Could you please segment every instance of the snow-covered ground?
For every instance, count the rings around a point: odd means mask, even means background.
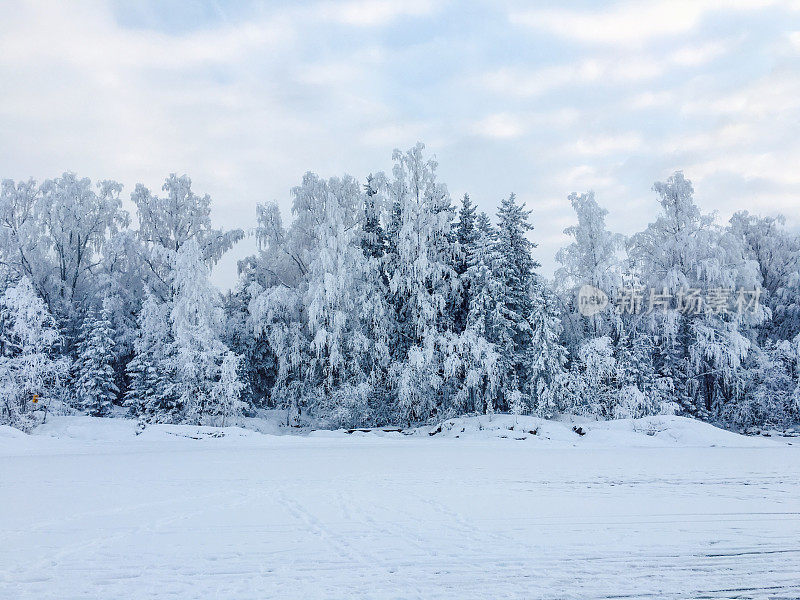
[[[747,438],[674,416],[586,425],[497,416],[447,421],[440,430],[424,428],[407,435],[396,432],[318,432],[302,435],[266,435],[235,428],[221,430],[183,426],[153,426],[136,438],[131,420],[54,417],[30,436],[0,427],[0,599],[263,598],[799,598],[800,590],[800,439]]]

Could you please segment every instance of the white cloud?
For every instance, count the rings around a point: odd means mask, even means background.
[[[725,39],[696,45],[688,44],[663,55],[624,53],[601,54],[579,59],[575,62],[556,65],[535,70],[505,67],[484,74],[476,80],[477,85],[500,94],[524,97],[540,96],[568,86],[607,86],[622,85],[654,80],[679,68],[683,70],[701,67],[730,51],[733,44]]]
[[[467,127],[470,132],[477,136],[500,140],[512,140],[533,133],[538,129],[564,128],[576,123],[580,117],[580,111],[570,107],[564,107],[559,109],[533,112],[508,112],[494,113],[476,121],[470,122]]]
[[[506,113],[499,113],[488,116],[473,124],[472,129],[474,133],[488,138],[501,139],[512,139],[521,136],[525,131],[525,126],[517,116]]]
[[[437,9],[438,3],[428,0],[405,0],[401,1],[389,0],[351,0],[344,2],[326,2],[315,7],[313,12],[318,16],[350,25],[366,27],[385,25],[401,17],[416,17],[429,15]]]
[[[22,63],[29,67],[57,62],[85,68],[154,68],[175,69],[220,64],[231,64],[256,51],[267,52],[291,40],[294,32],[289,23],[281,19],[222,26],[212,31],[199,31],[177,36],[152,31],[123,29],[117,26],[109,12],[104,10],[79,10],[81,5],[48,4],[35,4],[18,11],[8,10],[2,15],[5,23],[3,33],[0,37],[0,62],[10,65]]]
[[[508,17],[512,23],[555,34],[565,38],[587,43],[615,46],[641,46],[658,39],[684,34],[693,30],[709,12],[756,9],[779,4],[792,8],[792,3],[773,0],[655,0],[620,2],[606,9],[581,11],[565,9],[545,10],[512,10]]]
[[[533,70],[505,67],[484,74],[475,82],[480,86],[500,94],[523,97],[540,96],[566,86],[593,84],[612,84],[656,78],[662,71],[662,67],[650,61],[633,57],[626,60],[620,60],[589,58],[574,64],[567,64]]]
[[[720,94],[713,97],[705,96],[683,104],[682,111],[687,114],[732,116],[740,118],[747,116],[752,118],[765,117],[773,118],[777,116],[800,111],[800,75],[794,70],[787,71],[774,71],[769,75],[748,85],[727,93]]]
[[[677,66],[681,66],[694,67],[704,65],[721,56],[730,51],[731,43],[724,41],[713,41],[693,46],[690,45],[679,48],[670,55],[668,61]]]
[[[612,134],[580,138],[573,144],[568,145],[567,148],[570,154],[577,154],[583,156],[602,156],[619,153],[630,153],[640,150],[643,146],[643,141],[640,134],[633,132],[628,133]]]
[[[744,145],[748,145],[754,141],[758,133],[751,123],[728,123],[720,127],[705,131],[673,136],[667,139],[663,145],[663,151],[669,153],[684,153],[688,152],[703,153],[723,149],[728,152],[737,147]]]
[[[670,105],[675,102],[675,96],[674,92],[661,90],[656,92],[650,91],[646,91],[635,94],[628,103],[628,106],[633,109],[643,109],[662,108]]]

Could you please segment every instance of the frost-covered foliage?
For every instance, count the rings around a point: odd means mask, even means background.
[[[564,299],[567,309],[564,317],[565,325],[564,330],[568,348],[574,353],[583,340],[589,337],[601,337],[614,334],[621,327],[621,320],[611,304],[595,315],[581,316],[574,305],[577,290],[584,285],[590,285],[613,297],[622,284],[622,273],[619,254],[624,242],[623,236],[609,232],[604,221],[608,211],[599,206],[593,192],[584,194],[570,194],[569,199],[578,219],[578,224],[565,229],[564,233],[575,240],[557,252],[556,259],[562,266],[555,273],[556,288]]]
[[[229,424],[242,414],[245,407],[241,399],[246,384],[241,380],[242,358],[230,350],[221,339],[223,316],[220,294],[208,280],[208,269],[197,240],[189,239],[178,251],[169,277],[173,284],[172,301],[166,304],[153,295],[148,295],[139,317],[139,334],[134,344],[135,354],[128,366],[129,388],[126,394],[126,403],[139,418],[142,427],[151,422],[188,422],[200,424]]]
[[[38,184],[32,180],[25,182],[3,181],[0,197],[0,255],[13,283],[23,277],[28,279],[55,319],[64,335],[63,346],[73,357],[80,332],[82,306],[101,302],[106,276],[101,257],[108,249],[109,239],[129,224],[129,216],[121,207],[121,185],[112,181],[102,181],[93,186],[89,178],[79,178],[73,173],[65,173],[60,177]]]
[[[754,348],[749,354],[741,375],[743,389],[733,400],[725,405],[722,410],[722,419],[730,424],[743,428],[758,426],[786,427],[800,422],[800,335],[791,340],[783,340],[777,343],[767,342],[764,348]]]
[[[142,244],[142,253],[146,267],[147,282],[151,291],[163,300],[168,300],[173,289],[171,277],[173,265],[181,248],[192,239],[199,247],[203,258],[209,264],[215,264],[227,250],[245,235],[241,230],[222,231],[211,227],[210,209],[211,199],[209,195],[199,196],[192,191],[190,178],[186,175],[178,176],[171,174],[162,186],[163,196],[158,196],[139,183],[131,195],[131,199],[137,207],[137,215],[139,223],[138,236]]]
[[[760,217],[744,212],[735,213],[730,222],[730,231],[744,248],[745,256],[757,264],[763,292],[763,301],[772,313],[772,318],[764,323],[764,331],[772,340],[790,340],[800,333],[800,235],[788,231],[784,225],[785,220],[782,216],[774,217]]]
[[[635,235],[628,244],[633,272],[649,292],[647,302],[659,308],[648,312],[638,325],[653,335],[655,368],[661,375],[671,380],[676,400],[686,412],[700,416],[719,416],[723,406],[741,392],[737,377],[751,344],[748,329],[762,324],[768,317],[768,311],[762,306],[756,311],[731,312],[727,306],[713,306],[708,297],[716,290],[724,297],[735,290],[760,290],[761,280],[756,262],[747,258],[740,236],[715,224],[713,215],[703,215],[694,202],[691,183],[679,171],[663,183],[654,184],[662,207],[662,214],[642,232]],[[691,310],[691,290],[700,290],[706,294],[705,303],[699,310]],[[661,310],[662,297],[677,297],[678,303]]]
[[[171,277],[174,289],[170,316],[173,344],[171,356],[175,364],[175,377],[174,388],[178,405],[186,421],[202,424],[220,424],[235,418],[241,411],[239,400],[242,388],[238,375],[240,358],[232,353],[221,340],[222,316],[220,292],[208,281],[208,270],[198,242],[191,238],[177,252]]]
[[[127,372],[129,383],[125,398],[125,403],[134,415],[138,416],[142,424],[149,422],[170,422],[179,419],[179,406],[175,392],[174,347],[172,331],[169,324],[169,306],[159,302],[153,295],[148,295],[139,314],[137,335],[134,345],[134,354],[127,366]]]
[[[121,186],[113,181],[92,182],[69,173],[44,183],[4,181],[0,190],[0,290],[2,294],[1,419],[23,428],[33,425],[38,408],[59,399],[95,416],[112,413],[113,404],[124,404],[142,422],[184,422],[226,425],[266,407],[286,409],[286,425],[359,426],[418,423],[467,413],[578,414],[611,419],[679,412],[739,427],[794,425],[800,421],[800,237],[779,218],[737,213],[726,226],[697,207],[691,182],[679,172],[654,186],[661,212],[645,229],[626,240],[606,228],[606,213],[591,192],[569,195],[577,222],[563,231],[571,240],[555,257],[560,266],[552,283],[539,274],[531,210],[505,189],[493,221],[467,193],[455,208],[433,158],[419,145],[394,153],[391,173],[323,178],[308,172],[291,192],[291,221],[272,203],[256,207],[256,253],[239,262],[239,284],[223,296],[209,281],[210,269],[245,233],[213,228],[210,196],[194,193],[188,176],[169,175],[159,195],[138,184],[130,195],[137,212],[136,228],[122,208]],[[589,316],[580,313],[575,292],[586,285],[602,291],[610,301]],[[713,300],[751,289],[760,300],[748,310],[732,310]],[[634,290],[628,310],[617,301],[622,290]]]
[[[84,318],[78,346],[78,357],[74,364],[76,393],[78,404],[88,413],[94,416],[104,416],[109,412],[119,393],[112,364],[114,357],[114,339],[110,315],[110,302],[106,297],[100,311],[92,306]]]
[[[62,384],[69,371],[69,362],[64,358],[58,356],[57,352],[61,339],[54,319],[50,314],[44,302],[36,293],[30,280],[24,276],[15,286],[8,288],[0,298],[0,343],[2,350],[0,357],[0,423],[7,424],[26,430],[35,423],[34,411],[63,396]]]

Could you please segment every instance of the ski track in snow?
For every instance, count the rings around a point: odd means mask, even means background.
[[[115,443],[50,440],[33,454],[0,453],[0,599],[188,598],[262,599],[267,598],[510,598],[795,599],[800,597],[800,447],[776,444],[761,447],[559,448],[512,440],[373,439],[344,436],[315,439],[265,436],[263,440],[128,440]]]

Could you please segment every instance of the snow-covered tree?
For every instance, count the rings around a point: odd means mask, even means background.
[[[190,178],[185,175],[179,177],[172,173],[162,186],[164,196],[153,195],[144,185],[138,184],[130,197],[136,206],[139,225],[138,235],[144,244],[143,257],[148,269],[148,283],[150,290],[164,301],[168,301],[173,288],[171,277],[173,265],[182,246],[193,239],[198,246],[203,259],[209,266],[218,262],[222,255],[245,235],[241,229],[225,231],[211,227],[210,209],[211,201],[210,195],[199,196],[192,191]]]
[[[439,395],[441,390],[444,338],[451,325],[448,318],[447,307],[459,283],[453,265],[453,248],[450,237],[453,213],[447,188],[436,180],[436,162],[423,156],[424,145],[418,144],[406,152],[394,151],[393,179],[389,187],[389,195],[399,214],[399,228],[394,239],[390,238],[390,247],[395,248],[394,263],[390,265],[390,290],[396,325],[391,345],[393,362],[392,370],[396,388],[398,417],[407,422],[428,419],[442,401]]]
[[[501,391],[501,358],[499,354],[498,345],[502,338],[505,315],[503,302],[504,292],[503,284],[498,275],[501,261],[494,237],[494,231],[485,213],[481,213],[478,218],[477,236],[473,243],[468,266],[463,278],[469,291],[465,335],[473,338],[476,344],[487,344],[491,352],[492,360],[491,370],[485,369],[486,373],[492,372],[494,380],[485,378],[486,386],[476,394],[475,385],[469,388],[473,397],[470,407],[479,412],[491,412],[497,404],[497,398]]]
[[[54,319],[50,314],[44,302],[37,294],[31,282],[27,277],[23,277],[15,286],[8,288],[0,298],[0,346],[2,350],[0,357],[0,421],[22,429],[28,429],[33,423],[32,411],[36,408],[33,401],[36,395],[39,406],[45,406],[62,396],[62,383],[69,370],[69,362],[57,356],[56,351],[61,339]]]
[[[466,273],[473,262],[473,256],[479,235],[476,225],[476,207],[472,202],[468,194],[464,194],[458,214],[458,222],[454,224],[454,235],[456,246],[456,254],[454,266],[456,274],[460,279],[460,287],[457,293],[453,295],[454,305],[450,309],[455,330],[459,332],[463,331],[466,326],[471,294],[469,275]]]
[[[386,249],[386,235],[381,222],[381,208],[378,198],[384,182],[370,174],[364,187],[364,203],[361,242],[361,246],[366,256],[375,259],[379,260],[384,256]]]
[[[771,319],[764,324],[767,333],[772,340],[790,340],[800,333],[800,235],[787,229],[784,224],[784,217],[759,217],[743,211],[735,214],[730,221],[729,233],[743,245],[746,257],[757,264],[764,293],[761,299],[771,311]]]
[[[75,384],[78,404],[92,416],[103,416],[109,413],[119,393],[112,364],[114,359],[114,342],[113,331],[110,319],[110,303],[106,297],[99,312],[92,306],[84,317],[78,349],[78,355],[74,367],[76,371]]]
[[[506,394],[514,391],[516,385],[522,386],[521,391],[537,393],[538,384],[533,383],[530,359],[541,361],[534,369],[540,372],[548,360],[540,356],[534,357],[534,335],[531,319],[536,319],[541,337],[538,341],[541,348],[548,347],[550,338],[547,328],[551,322],[550,311],[535,307],[534,291],[542,291],[535,279],[535,269],[538,265],[531,255],[536,245],[528,239],[527,234],[534,227],[529,221],[530,212],[517,202],[515,195],[511,195],[502,201],[498,213],[498,224],[496,238],[496,248],[498,257],[497,276],[502,286],[501,311],[495,324],[495,341],[500,355],[502,388]],[[529,404],[534,399],[529,397]]]
[[[148,267],[143,259],[144,253],[143,244],[134,231],[124,230],[114,235],[104,247],[101,280],[114,337],[114,366],[117,384],[121,391],[125,389],[125,367],[134,356],[134,345],[137,335],[137,318],[147,295],[146,284]]]
[[[380,282],[379,257],[363,253],[355,224],[362,199],[357,182],[350,177],[329,179],[327,183],[307,174],[303,186],[313,186],[318,204],[312,209],[324,215],[316,237],[318,246],[310,263],[307,278],[308,286],[304,298],[313,355],[312,367],[320,378],[328,413],[334,415],[336,421],[349,424],[360,424],[369,420],[369,389],[384,378],[389,354],[386,301]],[[369,202],[372,196],[366,195],[365,201]]]
[[[702,416],[720,412],[724,403],[739,392],[736,375],[750,347],[750,341],[744,333],[746,327],[760,324],[768,315],[761,305],[742,311],[732,310],[731,297],[735,290],[750,290],[759,293],[760,279],[755,261],[746,259],[740,239],[716,226],[712,215],[703,215],[694,202],[692,185],[679,171],[664,182],[655,184],[654,189],[659,195],[662,213],[646,230],[635,235],[629,242],[629,253],[634,269],[649,295],[646,299],[647,313],[644,324],[655,337],[656,368],[662,376],[670,378],[676,398],[684,410]]]
[[[126,369],[129,380],[128,390],[125,395],[125,403],[140,420],[141,427],[150,422],[173,422],[179,420],[179,405],[175,388],[176,380],[173,338],[169,320],[169,305],[161,302],[148,293],[138,317],[138,325],[137,336],[134,342],[134,354]]]
[[[737,213],[724,228],[695,205],[691,183],[679,172],[655,187],[662,209],[657,219],[627,242],[627,261],[617,260],[622,238],[606,230],[606,213],[589,193],[569,196],[578,222],[565,230],[571,242],[556,255],[561,265],[552,284],[537,274],[529,211],[512,195],[499,205],[496,228],[465,194],[457,211],[420,143],[406,152],[395,151],[392,174],[372,173],[361,187],[351,176],[323,179],[309,172],[292,192],[292,222],[285,227],[277,204],[258,205],[255,231],[259,251],[239,263],[240,284],[223,298],[209,281],[209,270],[244,233],[213,228],[209,197],[194,193],[188,177],[169,176],[158,196],[139,184],[131,196],[137,208],[138,230],[133,230],[120,202],[121,186],[113,181],[92,182],[69,173],[44,182],[5,180],[0,187],[0,380],[3,420],[30,425],[30,397],[76,399],[89,412],[102,415],[119,394],[144,423],[152,421],[232,423],[245,406],[287,409],[287,424],[310,419],[330,424],[363,425],[422,421],[464,413],[509,410],[550,415],[562,410],[606,417],[633,417],[671,411],[677,402],[686,414],[718,419],[733,426],[784,425],[800,419],[797,356],[800,327],[800,236],[778,218]],[[617,302],[589,317],[577,313],[575,287],[590,284],[619,302],[621,290],[638,295],[638,312],[625,313]],[[20,322],[41,335],[35,346],[19,343]],[[61,385],[69,362],[74,376]]]
[[[530,343],[525,349],[527,356],[525,363],[525,372],[527,376],[527,391],[537,412],[543,415],[551,415],[558,410],[559,400],[558,395],[559,383],[563,375],[566,361],[566,350],[561,341],[561,323],[556,306],[555,297],[537,276],[531,283],[530,296],[533,300],[527,321],[530,329]]]
[[[564,327],[570,348],[574,349],[581,344],[585,337],[601,337],[610,335],[619,328],[619,318],[610,303],[603,311],[591,316],[580,315],[574,303],[578,289],[585,285],[593,286],[611,297],[615,294],[621,283],[621,271],[618,254],[623,247],[623,236],[608,231],[605,224],[606,211],[596,203],[593,191],[585,194],[570,194],[569,199],[578,219],[578,224],[565,228],[564,233],[574,239],[569,245],[558,251],[556,259],[562,266],[555,272],[555,282],[568,310],[566,317],[571,321]]]
[[[174,265],[174,272],[171,277],[174,288],[170,318],[174,343],[174,357],[176,361],[176,394],[186,420],[200,424],[220,414],[219,395],[215,393],[214,387],[221,377],[221,366],[229,350],[220,339],[222,313],[219,293],[208,279],[208,270],[198,242],[191,238],[178,250]],[[237,391],[237,397],[229,399],[233,406],[239,400]],[[226,389],[235,390],[234,386],[226,384]]]
[[[228,292],[223,298],[224,328],[221,338],[224,344],[233,352],[241,357],[239,368],[240,377],[244,386],[243,391],[243,401],[255,409],[272,407],[270,393],[274,385],[277,366],[277,359],[264,333],[255,334],[252,327],[249,309],[252,298],[250,294],[251,290],[243,278],[237,288]]]
[[[73,350],[79,334],[81,312],[75,308],[102,300],[102,255],[111,236],[129,224],[129,216],[121,207],[121,185],[112,181],[101,181],[95,187],[88,178],[79,178],[73,173],[65,173],[60,177],[44,181],[39,187],[33,180],[17,184],[10,180],[4,181],[0,193],[0,222],[2,229],[0,248],[4,264],[11,270],[15,278],[27,277],[65,333],[64,346],[69,352]]]
[[[310,341],[304,320],[302,299],[297,289],[284,285],[274,285],[264,289],[257,283],[252,283],[249,288],[251,300],[248,308],[250,315],[249,322],[253,336],[263,338],[267,343],[276,361],[275,377],[270,393],[270,401],[271,405],[287,409],[287,425],[296,425],[303,410],[309,404],[314,404],[312,398],[314,389],[313,380],[306,376],[308,366],[312,361]]]
[[[749,354],[742,371],[743,390],[723,407],[721,416],[724,422],[743,429],[758,426],[766,426],[782,428],[797,424],[800,419],[800,335],[791,340],[784,340],[777,342],[768,341],[764,348],[754,347]]]
[[[242,358],[231,351],[227,351],[223,357],[219,369],[219,379],[212,385],[211,401],[209,405],[209,414],[216,423],[221,426],[230,425],[246,408],[246,404],[240,399],[246,384],[241,379],[240,374]]]

